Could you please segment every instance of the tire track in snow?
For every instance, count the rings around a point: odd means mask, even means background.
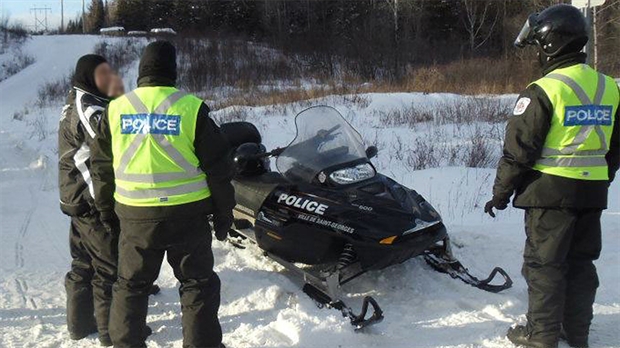
[[[31,204],[20,226],[15,245],[15,265],[16,269],[23,269],[25,265],[24,249],[24,245],[23,241],[27,236],[32,219],[37,207],[37,200],[35,196],[35,192],[31,186],[29,192],[31,200]],[[29,288],[26,279],[21,276],[17,272],[15,280],[17,293],[18,293],[25,308],[31,307],[33,309],[37,309],[38,307],[34,298],[28,295]],[[42,188],[42,183],[38,188]]]
[[[16,289],[18,294],[21,298],[22,302],[24,306],[27,306],[28,301],[26,297],[26,292],[25,288],[27,288],[27,284],[22,284],[22,280],[20,278],[16,278],[15,281],[16,285]]]
[[[27,212],[23,222],[22,222],[15,245],[15,264],[16,268],[23,268],[25,264],[24,255],[24,247],[22,242],[26,235],[29,227],[32,220],[32,217],[36,208],[35,206],[32,206]]]

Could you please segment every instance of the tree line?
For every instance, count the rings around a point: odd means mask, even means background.
[[[410,67],[445,63],[472,58],[485,58],[519,60],[525,54],[512,48],[512,42],[529,14],[563,0],[106,0],[92,0],[86,19],[88,31],[95,31],[104,26],[118,25],[130,30],[147,30],[157,27],[170,27],[184,35],[201,36],[234,37],[266,43],[273,47],[295,53],[308,55],[314,64],[323,64],[332,71],[344,62],[353,67],[363,78],[400,78]],[[598,60],[608,73],[620,72],[620,60],[614,48],[620,38],[620,0],[607,0],[607,4],[597,12],[597,38],[601,48]],[[77,28],[79,24],[77,19],[73,25]]]

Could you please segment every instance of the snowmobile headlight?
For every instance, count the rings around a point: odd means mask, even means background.
[[[332,181],[338,184],[342,185],[356,183],[374,177],[376,173],[373,167],[368,163],[364,163],[356,166],[342,169],[332,172],[329,176]]]

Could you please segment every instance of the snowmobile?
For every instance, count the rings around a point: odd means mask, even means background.
[[[379,322],[383,319],[383,312],[373,297],[364,297],[361,313],[357,314],[344,302],[340,287],[369,271],[383,269],[421,255],[435,269],[483,290],[497,292],[512,287],[512,281],[506,272],[497,266],[486,279],[477,279],[453,256],[446,228],[438,212],[418,193],[377,172],[370,159],[377,155],[377,148],[373,146],[365,148],[360,134],[333,107],[317,106],[306,109],[296,116],[297,135],[288,146],[267,152],[258,129],[249,122],[235,122],[222,124],[221,129],[235,149],[234,158],[236,173],[233,183],[236,193],[235,221],[232,234],[252,241],[269,257],[297,275],[304,291],[321,306],[339,309],[357,330]],[[498,285],[491,284],[497,275],[503,276],[503,283]],[[270,158],[275,158],[277,171],[270,170]]]

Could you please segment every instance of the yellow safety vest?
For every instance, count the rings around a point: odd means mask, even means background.
[[[170,206],[194,202],[210,197],[210,191],[207,185],[206,174],[199,168],[199,161],[195,154],[194,144],[197,116],[203,102],[198,98],[180,91],[172,87],[143,87],[135,90],[109,103],[108,113],[112,142],[112,149],[116,188],[114,198],[120,203],[131,206]]]
[[[586,64],[578,64],[569,67],[556,70],[533,83],[541,87],[549,98],[553,107],[553,113],[550,130],[547,135],[541,157],[535,164],[534,169],[544,173],[568,178],[584,180],[608,180],[608,168],[605,156],[609,150],[610,141],[620,98],[617,85],[612,78],[599,73]]]

